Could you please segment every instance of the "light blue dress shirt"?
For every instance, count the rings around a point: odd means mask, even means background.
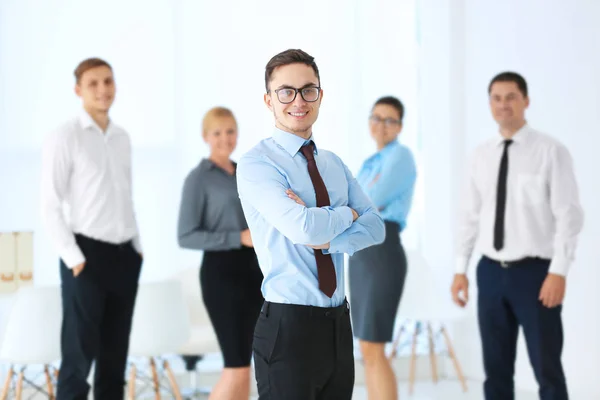
[[[401,231],[406,228],[408,214],[411,208],[416,178],[416,167],[413,155],[410,149],[397,141],[393,141],[365,161],[357,175],[357,179],[364,191],[380,212],[384,220],[392,221],[398,223]]]
[[[381,243],[385,237],[385,227],[381,216],[344,163],[334,154],[328,151],[315,149],[315,160],[330,197],[330,207],[316,207],[316,194],[307,169],[307,161],[299,150],[307,141],[299,136],[276,129],[272,137],[261,141],[238,161],[237,176],[238,190],[244,213],[251,233],[254,246],[264,276],[262,291],[265,300],[270,302],[325,307],[341,306],[345,298],[344,277],[344,253],[350,254],[372,245]],[[331,299],[319,290],[315,251],[306,245],[320,245],[330,243],[329,250],[323,252],[331,254],[336,272],[337,288]],[[286,189],[292,189],[307,205],[300,205],[286,195]],[[354,223],[350,207],[360,215]]]

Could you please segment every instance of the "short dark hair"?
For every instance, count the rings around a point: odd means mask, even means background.
[[[391,106],[396,109],[399,115],[399,119],[401,123],[403,119],[405,111],[403,103],[397,98],[393,96],[385,96],[378,99],[373,106],[374,109],[377,105],[387,105]]]
[[[318,68],[312,56],[300,49],[288,49],[272,57],[266,65],[265,74],[265,83],[266,91],[269,92],[269,84],[272,78],[272,74],[277,67],[298,63],[301,63],[312,67],[320,85],[320,77]]]
[[[103,66],[108,67],[112,72],[112,68],[110,64],[104,60],[99,58],[89,58],[79,63],[79,64],[74,71],[74,75],[77,83],[79,83],[83,74],[87,71],[94,68]]]
[[[494,83],[499,82],[512,82],[516,83],[517,87],[524,97],[528,97],[528,88],[527,83],[523,76],[515,72],[510,71],[506,71],[499,74],[494,77],[491,81],[488,87],[488,95],[491,94],[491,90]]]

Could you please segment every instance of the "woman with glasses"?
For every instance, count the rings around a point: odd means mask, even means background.
[[[236,179],[236,164],[230,157],[236,146],[238,134],[237,124],[233,114],[229,109],[218,107],[208,111],[203,120],[203,137],[210,149],[210,156],[204,159],[188,174],[183,187],[178,226],[178,242],[181,247],[205,251],[200,272],[200,282],[203,299],[221,349],[225,367],[219,380],[211,392],[210,399],[237,400],[248,400],[250,393],[250,366],[254,328],[263,303],[263,298],[260,289],[263,277],[253,247],[252,241],[238,195]]]
[[[404,114],[403,104],[396,97],[383,97],[376,102],[372,109],[369,121],[370,133],[377,146],[377,152],[365,161],[356,178],[380,212],[385,222],[386,230],[386,237],[383,243],[357,252],[350,257],[349,268],[350,301],[354,334],[359,340],[361,352],[364,360],[368,397],[372,399],[385,400],[397,398],[396,379],[390,362],[385,355],[385,343],[392,341],[394,324],[407,270],[407,260],[398,234],[406,228],[407,215],[411,206],[416,175],[416,169],[413,155],[407,147],[399,143],[398,137],[402,129],[402,121]]]

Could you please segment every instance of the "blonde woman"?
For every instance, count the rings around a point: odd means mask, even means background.
[[[238,131],[236,119],[229,109],[217,107],[208,111],[203,120],[203,137],[210,149],[210,156],[202,160],[188,175],[184,184],[178,226],[178,239],[180,247],[205,251],[200,272],[200,281],[203,299],[221,348],[225,367],[219,380],[213,389],[209,399],[222,400],[248,400],[250,393],[250,366],[254,328],[264,300],[260,289],[263,277],[253,247],[252,241],[238,196],[236,178],[236,164],[230,157],[237,144]]]

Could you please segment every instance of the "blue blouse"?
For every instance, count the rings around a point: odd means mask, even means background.
[[[398,223],[402,232],[406,227],[408,214],[411,208],[416,178],[416,166],[412,152],[409,148],[401,144],[396,140],[387,145],[364,162],[357,176],[357,180],[367,195],[373,202],[380,212],[384,220],[392,221]]]

